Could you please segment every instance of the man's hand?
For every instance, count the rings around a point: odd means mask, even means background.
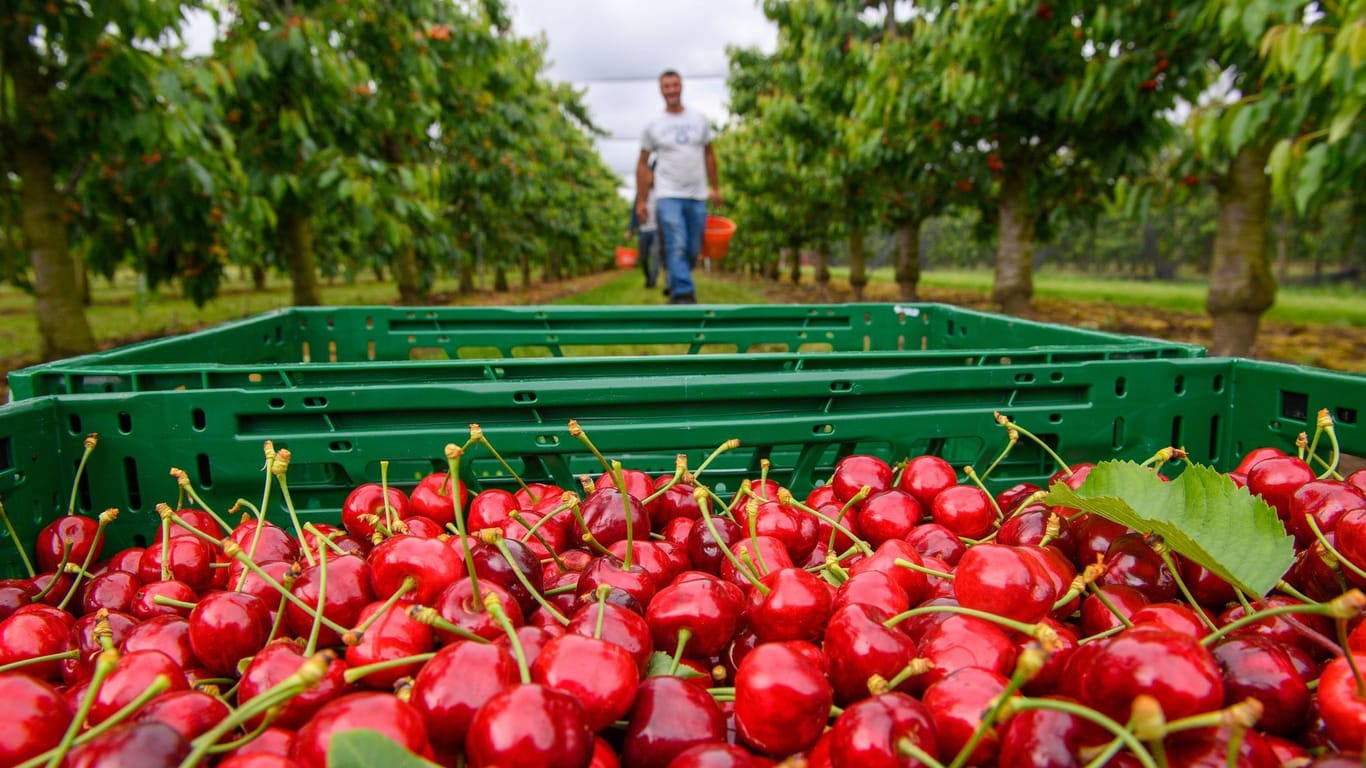
[[[713,206],[718,208],[722,206],[722,196],[719,187],[711,186],[708,192],[710,201]]]
[[[636,216],[639,221],[644,222],[647,220],[647,206],[646,201],[640,200],[636,202],[635,208]]]

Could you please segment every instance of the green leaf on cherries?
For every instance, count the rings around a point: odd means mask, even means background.
[[[689,666],[680,664],[676,672],[670,672],[673,668],[673,660],[671,656],[661,651],[655,651],[650,656],[647,663],[646,677],[673,676],[683,678],[704,677],[701,673]]]
[[[1075,492],[1061,482],[1053,484],[1043,502],[1073,508],[1100,516],[1140,532],[1159,534],[1170,549],[1201,565],[1250,594],[1267,595],[1292,565],[1294,557],[1293,538],[1287,534],[1275,510],[1259,497],[1252,495],[1212,467],[1191,463],[1176,479],[1165,483],[1155,472],[1134,462],[1108,461],[1097,464]]]
[[[355,729],[336,733],[328,745],[327,768],[369,768],[381,764],[387,768],[440,768],[435,764],[419,757],[377,731],[369,729]]]

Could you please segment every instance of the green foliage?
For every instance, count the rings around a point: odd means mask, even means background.
[[[329,742],[327,753],[327,768],[371,768],[382,765],[388,768],[435,768],[436,764],[416,756],[405,748],[377,731],[369,729],[354,729],[336,733]]]
[[[1264,595],[1270,592],[1294,561],[1294,545],[1273,508],[1212,468],[1196,464],[1189,465],[1177,478],[1167,483],[1150,469],[1131,462],[1108,461],[1097,464],[1075,492],[1062,482],[1053,484],[1043,502],[1095,514],[1143,533],[1156,534],[1172,550],[1201,565],[1248,594]]]

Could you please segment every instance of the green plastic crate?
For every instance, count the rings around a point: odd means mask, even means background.
[[[934,370],[850,362],[844,369],[733,370],[643,369],[595,379],[546,378],[528,383],[493,380],[307,387],[295,390],[215,389],[33,398],[0,408],[0,497],[25,544],[43,524],[65,513],[85,434],[96,431],[101,438],[76,493],[76,509],[89,514],[116,506],[123,514],[109,532],[110,548],[145,542],[156,528],[155,505],[178,498],[170,467],[183,468],[213,507],[223,513],[237,498],[260,501],[264,440],[292,450],[289,486],[304,517],[335,521],[341,500],[354,485],[380,478],[380,461],[390,461],[390,481],[407,488],[428,471],[444,468],[443,446],[466,441],[469,424],[476,422],[521,477],[577,489],[576,476],[600,472],[598,463],[566,429],[576,418],[606,456],[650,472],[672,472],[676,453],[686,453],[693,468],[722,441],[738,437],[742,447],[722,455],[703,478],[725,497],[768,458],[772,476],[801,495],[826,479],[840,456],[867,452],[892,460],[931,452],[958,466],[986,467],[1006,443],[991,415],[998,410],[1042,437],[1070,462],[1118,457],[1141,460],[1168,445],[1185,446],[1193,460],[1228,469],[1250,448],[1269,444],[1292,451],[1297,433],[1312,430],[1317,408],[1331,409],[1344,452],[1366,457],[1358,410],[1366,403],[1366,377],[1228,358],[1028,363]],[[988,481],[993,490],[1021,481],[1042,482],[1056,469],[1040,449],[1022,442]],[[461,465],[471,487],[514,487],[513,481],[487,451],[476,446]],[[0,540],[0,569],[12,576],[20,571],[13,547]]]
[[[935,304],[843,304],[819,305],[616,307],[397,308],[393,307],[302,308],[275,311],[197,332],[28,368],[8,375],[12,398],[196,389],[252,388],[283,389],[397,382],[594,378],[646,364],[665,372],[705,357],[736,358],[715,362],[711,370],[730,371],[758,353],[787,357],[753,365],[786,368],[830,363],[810,362],[827,355],[871,353],[890,356],[880,364],[933,368],[1128,359],[1190,358],[1204,356],[1198,346],[1029,321]],[[537,360],[555,360],[555,368],[525,364]],[[618,358],[614,365],[600,362],[609,356]]]

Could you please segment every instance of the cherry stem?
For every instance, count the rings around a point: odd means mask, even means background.
[[[504,610],[498,597],[494,592],[484,596],[484,607],[493,617],[508,638],[517,663],[520,679],[523,684],[528,684],[532,682],[526,655],[515,628]]]
[[[265,523],[274,475],[271,470],[276,452],[271,441],[267,440],[264,444],[265,462],[265,479],[262,498],[260,506],[254,509],[257,519],[257,528],[253,533],[252,541],[248,550],[249,556],[254,560],[261,533],[261,528]],[[244,571],[237,588],[239,592],[245,583],[246,575]],[[298,533],[300,546],[303,546],[302,534]]]
[[[896,558],[893,562],[895,566],[902,567],[928,575],[952,581],[955,577],[954,573],[940,571],[918,564],[912,562],[903,558]]]
[[[1007,426],[1008,441],[1006,445],[1001,452],[982,474],[981,476],[983,480],[990,476],[1002,460],[1004,460],[1011,452],[1018,442],[1019,438],[1019,432],[1012,426]]]
[[[282,594],[277,605],[277,609],[267,641],[267,645],[275,639],[279,634],[279,630],[283,624],[285,608],[287,601]],[[241,683],[239,678],[238,683]]]
[[[120,656],[116,650],[104,650],[98,655],[90,684],[72,720],[68,726],[54,753],[47,762],[47,768],[55,768],[62,764],[75,738],[84,726],[104,682],[113,672],[117,666]]]
[[[520,541],[525,543],[534,538],[546,552],[550,561],[562,570],[568,570],[563,560],[551,545],[539,531],[540,527],[549,520],[551,514],[558,514],[563,508],[544,516],[533,524],[527,525],[525,518],[517,509],[509,510],[509,518],[527,528],[527,532],[521,537]]]
[[[381,473],[381,487],[384,518],[386,528],[392,530],[395,524],[394,511],[388,495],[388,476],[389,460],[382,460],[379,462]]]
[[[841,510],[839,519],[832,518],[798,500],[786,489],[780,489],[778,503],[791,506],[815,517],[820,521],[831,526],[832,530],[829,547],[833,547],[837,533],[844,533],[865,556],[871,556],[874,552],[867,542],[854,534],[840,522],[849,507],[847,503]]]
[[[606,600],[612,589],[610,585],[606,584],[599,584],[596,590],[597,606],[598,613],[596,617],[593,636],[594,639],[601,639],[603,629],[605,620],[605,608]]]
[[[52,591],[58,583],[61,575],[64,573],[72,552],[73,544],[70,540],[65,540],[63,546],[63,555],[54,572],[52,577],[40,592],[39,592],[30,599],[34,603],[42,602]]]
[[[1087,584],[1088,589],[1111,613],[1123,627],[1128,628],[1133,626],[1132,621],[1124,614],[1119,609],[1104,591],[1091,582]]]
[[[757,541],[758,534],[757,529],[757,520],[758,502],[752,498],[746,505],[747,526],[751,542],[751,554],[758,566],[757,572],[765,574],[769,571]]]
[[[384,603],[359,625],[351,630],[347,635],[353,635],[352,640],[358,642],[365,632],[382,617],[386,615],[403,596],[417,588],[417,580],[412,576],[406,576],[398,589],[386,599]],[[320,595],[319,602],[323,600]]]
[[[311,522],[306,522],[303,527],[305,531],[312,534],[320,545],[319,558],[324,556],[322,549],[324,547],[336,555],[343,556],[349,554],[335,543],[330,536],[325,534],[321,531]],[[344,535],[341,532],[334,532],[332,536]]]
[[[522,490],[526,491],[533,504],[539,503],[540,499],[523,480],[520,476],[500,454],[486,437],[478,424],[470,424],[471,438],[482,444],[517,483]]]
[[[1039,698],[1017,698],[1010,702],[1009,708],[1012,713],[1029,710],[1049,710],[1065,712],[1097,724],[1113,735],[1129,749],[1144,768],[1159,768],[1150,751],[1130,731],[1111,718],[1089,707],[1061,699]]]
[[[89,458],[98,442],[98,433],[90,433],[83,439],[83,454],[78,464],[72,484],[67,514],[74,516],[80,481],[86,468]]]
[[[88,575],[88,570],[101,543],[106,528],[110,522],[117,518],[118,510],[111,507],[99,516],[96,532],[92,543],[85,556],[84,561],[63,598],[57,606],[58,609],[64,610],[69,602],[75,594],[83,578]]]
[[[909,757],[931,768],[945,768],[944,764],[923,749],[909,737],[902,737],[895,743],[895,748],[899,756]]]
[[[631,498],[626,488],[622,471],[622,464],[618,461],[612,460],[610,470],[613,481],[621,497],[623,503],[626,526],[626,546],[623,561],[623,570],[629,570],[632,565],[634,542],[634,533],[633,516],[630,503]]]
[[[543,608],[559,623],[567,626],[570,620],[557,610],[532,584],[529,578],[516,563],[511,552],[502,538],[501,533],[494,529],[481,531],[481,536],[487,543],[491,543],[508,563],[518,580],[538,604]],[[484,534],[490,534],[489,538],[484,538]]]
[[[77,649],[63,652],[27,658],[2,665],[0,665],[0,673],[3,673],[33,665],[54,661],[79,658],[80,653]]]
[[[474,596],[482,611],[481,592],[470,545],[466,522],[458,489],[460,461],[465,449],[451,443],[445,446],[445,454],[448,464],[448,476],[452,482],[453,491],[451,495],[454,508],[454,519],[461,542],[461,547],[466,567],[466,573],[471,583]]]
[[[1004,517],[1004,514],[994,496],[989,492],[984,483],[982,478],[977,475],[974,469],[970,464],[964,467],[965,475],[979,488],[988,500],[994,510],[998,526]]]
[[[1046,625],[1026,623],[1004,617],[988,612],[957,605],[937,605],[911,609],[896,615],[883,622],[883,627],[892,628],[903,621],[916,616],[938,613],[955,613],[980,618],[1023,634],[1033,637],[1037,636],[1041,628],[1046,628]]]
[[[675,470],[674,474],[665,484],[654,491],[641,501],[643,506],[647,506],[654,501],[668,492],[669,489],[680,483],[687,470],[687,460],[685,454],[677,454],[675,461]]]
[[[315,532],[315,539],[319,541],[318,547],[319,565],[318,605],[324,606],[326,597],[328,577],[328,560],[320,537]],[[319,611],[313,618],[311,623],[310,632],[304,653],[304,657],[311,657],[315,653],[320,632],[322,611]]]
[[[1071,467],[1049,446],[1041,439],[1028,430],[1011,421],[1000,413],[995,413],[997,423],[1007,428],[1009,434],[1012,430],[1028,438],[1039,446],[1059,466],[1066,476],[1070,477],[1073,473]]]
[[[250,732],[233,740],[216,744],[208,748],[207,753],[215,755],[233,751],[253,741],[265,732],[272,725],[281,712],[275,708],[265,714],[258,725]]]
[[[163,513],[161,523],[161,550],[160,575],[162,581],[167,581],[171,579],[170,558],[170,524],[169,517]]]
[[[175,599],[165,595],[154,595],[152,599],[153,604],[190,610],[196,607],[196,603],[185,601]]]
[[[286,588],[256,564],[247,558],[240,548],[229,548],[224,552],[237,560],[268,584],[278,591],[287,600],[310,616],[315,617],[330,629],[339,635],[343,635],[349,630],[324,616],[322,610],[309,605]]]
[[[8,515],[5,510],[3,503],[0,503],[0,522],[2,522],[11,540],[18,552],[29,578],[33,578],[36,573],[31,560],[16,531]]]
[[[869,685],[870,694],[894,690],[899,686],[916,675],[923,674],[933,668],[933,663],[926,658],[915,658],[908,663],[890,679],[877,681],[870,678]],[[878,690],[873,690],[876,683]]]
[[[1336,615],[1332,605],[1343,598],[1339,598],[1328,604],[1317,604],[1313,603],[1276,606],[1249,613],[1223,626],[1200,639],[1201,645],[1211,646],[1230,634],[1244,627],[1269,618],[1297,614],[1319,615],[1337,619],[1344,617]],[[1345,593],[1343,597],[1352,594],[1353,591]]]
[[[676,676],[681,665],[684,651],[692,636],[692,630],[686,627],[678,629],[676,647],[672,656],[669,671],[669,676]]]
[[[1165,545],[1158,545],[1152,547],[1160,557],[1175,581],[1179,589],[1205,626],[1213,631],[1218,629],[1217,625],[1208,615],[1205,610],[1194,597],[1185,581],[1181,576],[1179,567]]]
[[[840,511],[832,523],[832,529],[827,548],[828,550],[834,548],[837,533],[844,532],[857,546],[861,544],[860,550],[866,555],[873,554],[867,543],[857,536],[853,536],[847,528],[842,527],[836,528],[833,523],[843,521],[850,510],[863,501],[871,492],[871,487],[865,485],[841,507]]]
[[[739,447],[741,443],[738,438],[731,438],[721,444],[710,453],[693,474],[694,481],[709,467],[711,463],[723,453]]]
[[[738,571],[748,581],[765,595],[769,593],[770,589],[760,581],[723,541],[716,527],[710,511],[710,500],[708,490],[705,486],[698,485],[694,491],[694,497],[698,502],[704,524],[723,555]]]
[[[173,467],[169,473],[176,478],[178,484],[196,504],[221,526],[224,531],[231,531],[233,527],[215,512],[199,495],[192,486],[187,474],[182,470]]]
[[[850,577],[848,571],[839,564],[839,559],[837,555],[833,553],[828,553],[823,564],[815,569],[822,572],[833,578],[836,586],[845,583]]]
[[[347,669],[344,673],[345,682],[349,685],[353,684],[370,674],[415,664],[425,663],[435,656],[435,652],[424,652],[365,665]]]
[[[570,434],[582,442],[589,450],[601,463],[605,472],[610,473],[612,468],[610,463],[597,448],[582,429],[577,420],[571,419],[568,423],[568,427]]]
[[[280,449],[276,453],[270,470],[275,476],[285,503],[287,511],[300,543],[304,542],[303,531],[289,490],[286,476],[290,461],[291,454],[288,449]],[[316,565],[311,550],[306,546],[301,548],[310,567]]]
[[[485,644],[491,641],[451,622],[441,615],[434,609],[429,607],[415,605],[408,608],[408,615],[415,621],[443,632],[455,635],[465,640]]]

